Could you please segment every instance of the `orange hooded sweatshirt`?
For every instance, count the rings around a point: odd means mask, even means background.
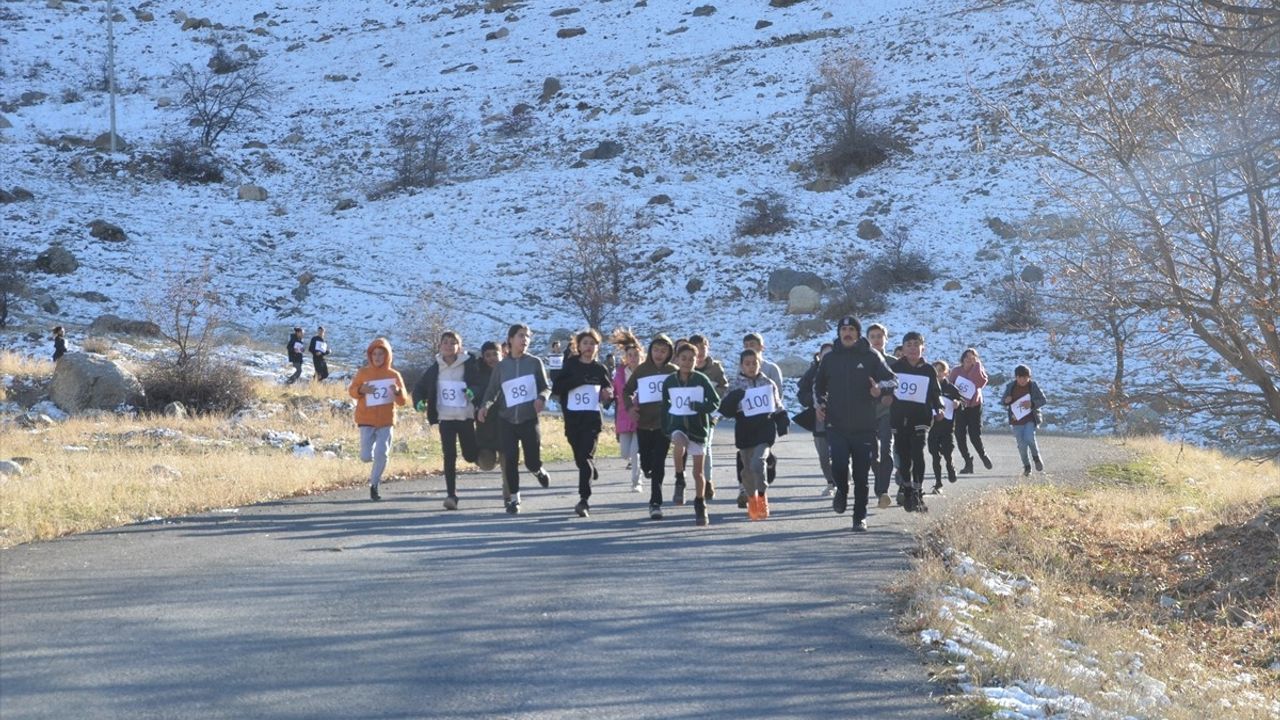
[[[368,363],[358,370],[348,389],[349,395],[356,399],[355,421],[358,426],[384,427],[394,425],[395,419],[395,405],[405,406],[408,396],[402,376],[392,368],[392,350],[389,342],[383,338],[377,338],[371,342],[366,351]],[[386,351],[386,360],[383,366],[375,366],[372,357],[373,350],[380,348]],[[376,392],[369,394],[360,394],[359,389],[367,382],[372,382],[378,386]],[[398,387],[400,392],[396,393]]]

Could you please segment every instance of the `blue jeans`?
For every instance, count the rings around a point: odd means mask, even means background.
[[[875,430],[856,431],[847,435],[828,426],[827,439],[830,454],[832,474],[838,493],[848,494],[850,482],[850,465],[852,461],[852,479],[854,487],[854,505],[853,516],[855,520],[865,519],[866,515],[868,496],[868,482],[877,449],[877,434]]]
[[[1028,422],[1024,424],[1012,426],[1018,449],[1024,468],[1031,466],[1031,458],[1039,459],[1040,454],[1035,435],[1036,427],[1035,423]]]

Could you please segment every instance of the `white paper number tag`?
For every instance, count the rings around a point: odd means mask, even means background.
[[[507,407],[514,407],[534,400],[537,395],[535,379],[533,375],[524,375],[513,379],[502,382],[502,387]]]
[[[564,359],[562,355],[554,355],[549,357],[548,358],[547,365],[549,369],[555,370],[559,370],[563,368]]]
[[[665,381],[668,376],[664,375],[653,375],[638,379],[637,397],[640,404],[644,404],[660,402],[662,398],[662,388]]]
[[[593,411],[598,409],[600,400],[600,387],[595,385],[582,385],[572,390],[567,399],[568,400],[567,409],[571,411]]]
[[[468,404],[468,400],[465,393],[466,387],[465,382],[455,381],[440,381],[438,391],[438,399],[440,407],[451,408],[466,408]]]
[[[669,393],[671,405],[670,414],[681,416],[689,416],[697,413],[693,406],[704,401],[704,389],[700,386],[686,387],[672,388]]]
[[[929,380],[927,376],[897,373],[897,386],[895,390],[895,397],[899,400],[924,404],[927,399],[929,384]]]
[[[963,398],[970,401],[975,396],[977,389],[975,384],[963,376],[957,376],[954,382],[954,384]]]
[[[295,353],[302,353],[304,348],[303,342],[298,341],[293,342],[293,349]]]
[[[748,388],[740,404],[741,413],[748,418],[764,414],[773,414],[776,410],[774,399],[774,389],[772,385]]]
[[[327,352],[327,343],[322,341],[316,343],[315,348],[315,352],[322,354]]]
[[[1025,396],[1015,400],[1011,408],[1014,419],[1019,421],[1027,417],[1032,411],[1032,404],[1029,397]]]
[[[373,380],[368,383],[374,387],[374,392],[365,395],[367,407],[371,407],[385,405],[391,403],[394,395],[395,379],[384,379],[382,380]]]
[[[950,398],[944,397],[942,398],[943,410],[943,415],[945,420],[951,420],[953,419],[956,406],[956,402]]]

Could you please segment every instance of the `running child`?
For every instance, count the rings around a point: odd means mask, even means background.
[[[533,335],[526,324],[514,324],[508,330],[509,356],[499,362],[490,379],[477,420],[483,423],[488,419],[489,412],[497,405],[499,419],[504,486],[509,493],[505,510],[510,514],[519,514],[521,504],[518,463],[522,449],[526,467],[544,488],[549,487],[550,479],[542,465],[541,456],[539,415],[545,408],[550,391],[545,369],[540,359],[526,352]]]
[[[360,457],[363,462],[372,464],[370,478],[370,500],[381,500],[379,488],[392,443],[395,419],[395,406],[405,406],[407,399],[403,378],[392,366],[393,356],[391,345],[385,338],[375,338],[366,349],[367,364],[359,369],[348,388],[349,395],[356,400],[354,418],[360,433]]]
[[[689,341],[697,351],[697,358],[695,364],[695,369],[707,376],[713,384],[718,395],[723,397],[728,389],[728,382],[723,365],[715,358],[711,356],[709,342],[705,335],[699,334],[690,335]],[[703,473],[706,484],[706,500],[710,501],[714,498],[715,488],[713,480],[713,456],[712,449],[716,421],[713,416],[705,447],[704,464]]]
[[[459,502],[457,492],[457,461],[459,449],[466,463],[477,463],[479,453],[474,422],[475,412],[474,399],[484,392],[479,366],[482,362],[464,351],[461,336],[453,330],[446,330],[441,334],[438,344],[439,350],[433,362],[415,384],[412,394],[415,408],[426,411],[428,425],[437,425],[441,443],[447,494],[443,504],[446,510],[456,510]]]
[[[639,365],[624,387],[623,402],[624,408],[636,422],[641,468],[651,480],[649,511],[650,519],[662,520],[662,485],[664,477],[666,458],[670,448],[670,438],[662,431],[663,399],[663,384],[666,378],[678,369],[670,362],[674,347],[668,335],[659,334],[651,341],[644,362]]]
[[[825,497],[833,496],[835,491],[835,483],[831,465],[825,422],[816,419],[815,413],[814,427],[811,433],[818,456],[822,472],[827,486],[821,495]],[[798,389],[798,400],[804,408],[815,408],[817,403],[814,393],[814,382],[822,359],[834,349],[833,343],[825,342],[814,356],[812,363],[800,379]]]
[[[613,397],[608,370],[597,360],[601,337],[593,328],[577,334],[574,345],[578,351],[578,356],[565,362],[552,386],[552,394],[558,398],[563,411],[565,435],[571,447],[579,473],[579,501],[574,509],[579,517],[589,517],[589,501],[592,494],[592,482],[595,477],[594,455],[603,426],[602,405],[608,407]]]
[[[945,459],[948,482],[956,483],[957,475],[952,461],[953,445],[953,424],[955,411],[963,399],[956,387],[947,379],[949,367],[945,361],[940,360],[933,363],[935,373],[939,380],[942,414],[941,419],[936,419],[929,431],[928,440],[928,448],[931,456],[935,482],[932,494],[941,494],[942,482],[942,463]]]
[[[1044,468],[1036,438],[1036,428],[1042,421],[1041,408],[1048,402],[1038,385],[1033,381],[1030,368],[1025,365],[1018,365],[1015,369],[1015,379],[1006,386],[1001,401],[1007,408],[1008,418],[1016,440],[1019,453],[1023,464],[1024,476],[1030,476],[1033,462],[1036,472],[1043,472]]]
[[[781,407],[781,397],[777,386],[761,372],[761,358],[756,350],[742,350],[740,357],[740,373],[720,406],[721,413],[735,418],[735,444],[743,469],[743,486],[748,495],[747,508],[749,519],[758,521],[770,517],[767,496],[767,458],[777,437],[777,426],[772,417]]]
[[[621,457],[627,461],[627,469],[631,471],[632,492],[643,492],[641,467],[636,419],[619,404],[615,413],[615,428],[619,444]],[[611,334],[611,340],[617,348],[623,360],[613,373],[613,391],[615,399],[625,397],[625,387],[643,360],[639,341],[630,329],[618,328]]]
[[[985,452],[981,436],[983,400],[982,390],[988,383],[988,376],[975,348],[968,348],[962,353],[960,365],[951,370],[948,378],[957,388],[965,401],[957,410],[955,422],[955,434],[957,446],[964,461],[964,465],[958,474],[972,474],[974,470],[973,458],[966,442],[966,436],[987,470],[991,470],[993,466]]]
[[[906,484],[904,509],[909,512],[927,512],[923,497],[923,483],[925,471],[925,453],[928,433],[935,418],[941,415],[940,388],[934,368],[924,360],[925,339],[921,333],[913,331],[904,335],[902,355],[890,367],[897,377],[897,386],[891,413],[898,464],[903,480]]]
[[[694,369],[697,353],[692,344],[686,343],[676,349],[677,372],[667,377],[662,387],[663,415],[663,430],[674,445],[678,467],[686,456],[691,458],[695,487],[695,520],[697,525],[704,526],[709,523],[706,508],[706,485],[702,466],[711,424],[711,414],[719,407],[720,398],[709,378]],[[683,505],[683,488],[678,488],[674,504]]]

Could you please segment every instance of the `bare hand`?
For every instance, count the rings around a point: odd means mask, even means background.
[[[881,404],[886,407],[891,406],[894,401],[894,397],[890,395],[881,397]]]
[[[945,417],[944,413],[939,412],[934,415],[934,421],[937,422],[944,421]]]
[[[487,408],[480,408],[477,412],[476,416],[477,422],[482,423],[486,422],[487,412]]]
[[[825,422],[826,413],[825,409],[825,405],[819,405],[815,407],[815,413],[816,419],[820,422]]]
[[[602,402],[610,402],[613,398],[612,389],[606,386],[601,388],[600,396]]]
[[[372,394],[376,393],[376,387],[370,382],[365,382],[358,390],[359,394],[365,395]]]
[[[545,410],[546,402],[542,397],[538,397],[534,402],[535,412],[541,413]]]
[[[882,392],[880,387],[876,381],[872,378],[869,378],[870,389],[870,393],[873,398],[877,398],[881,396]]]

